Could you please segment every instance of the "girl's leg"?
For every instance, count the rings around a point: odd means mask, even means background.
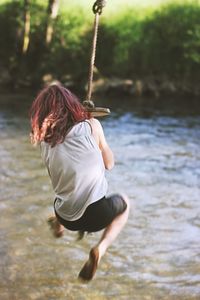
[[[126,210],[121,214],[116,217],[112,222],[104,231],[100,240],[95,247],[92,248],[89,255],[89,259],[85,264],[79,274],[79,278],[83,279],[84,280],[90,280],[92,279],[94,275],[101,258],[105,253],[107,249],[112,243],[116,238],[126,223],[128,218],[130,207],[129,201],[128,197],[124,196],[123,196],[125,203],[126,201],[127,206]]]
[[[126,201],[127,206],[126,210],[121,214],[116,217],[113,221],[104,231],[101,238],[96,247],[98,248],[99,254],[99,261],[101,258],[105,253],[108,247],[109,247],[119,234],[123,228],[126,223],[127,222],[130,208],[129,200],[128,197],[124,196],[123,196],[125,203]]]

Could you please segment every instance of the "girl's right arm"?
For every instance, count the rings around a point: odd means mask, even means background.
[[[105,137],[103,129],[101,124],[97,119],[93,118],[89,120],[92,127],[92,133],[102,153],[102,155],[104,163],[106,169],[110,170],[113,168],[114,164],[114,157],[113,153],[108,144]]]

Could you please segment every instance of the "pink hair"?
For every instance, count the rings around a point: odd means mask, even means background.
[[[31,140],[33,144],[37,144],[42,141],[49,143],[52,147],[58,144],[63,142],[68,131],[71,127],[77,123],[86,119],[90,118],[90,114],[88,113],[75,95],[61,85],[55,84],[47,87],[42,90],[38,95],[31,106],[30,115],[32,131],[31,136]]]

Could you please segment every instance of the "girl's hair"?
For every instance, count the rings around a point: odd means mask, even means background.
[[[58,144],[63,142],[68,131],[73,125],[90,117],[89,113],[87,113],[85,109],[75,95],[58,83],[47,87],[42,90],[38,95],[34,101],[31,107],[30,112],[31,125],[32,129],[31,136],[31,142],[36,145],[42,141],[49,143],[53,147]]]

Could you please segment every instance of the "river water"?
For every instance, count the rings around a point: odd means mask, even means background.
[[[1,190],[0,205],[0,300],[65,300],[103,300],[107,299],[132,300],[151,300],[162,299],[171,300],[175,299],[186,300],[200,299],[200,122],[198,105],[194,107],[189,103],[186,107],[179,103],[178,108],[170,104],[163,108],[158,103],[154,105],[149,101],[136,103],[130,99],[117,104],[111,101],[112,115],[101,120],[107,139],[115,154],[116,164],[114,169],[107,173],[109,184],[109,192],[125,192],[129,196],[131,203],[131,212],[127,225],[103,258],[93,281],[88,284],[82,284],[77,279],[77,275],[88,256],[89,249],[97,242],[101,233],[90,235],[77,243],[75,233],[67,231],[62,239],[53,239],[46,222],[48,215],[52,213],[53,193],[47,173],[41,161],[39,151],[31,146],[29,140],[29,124],[27,114],[30,103],[30,97],[13,95],[0,95],[0,186]]]

